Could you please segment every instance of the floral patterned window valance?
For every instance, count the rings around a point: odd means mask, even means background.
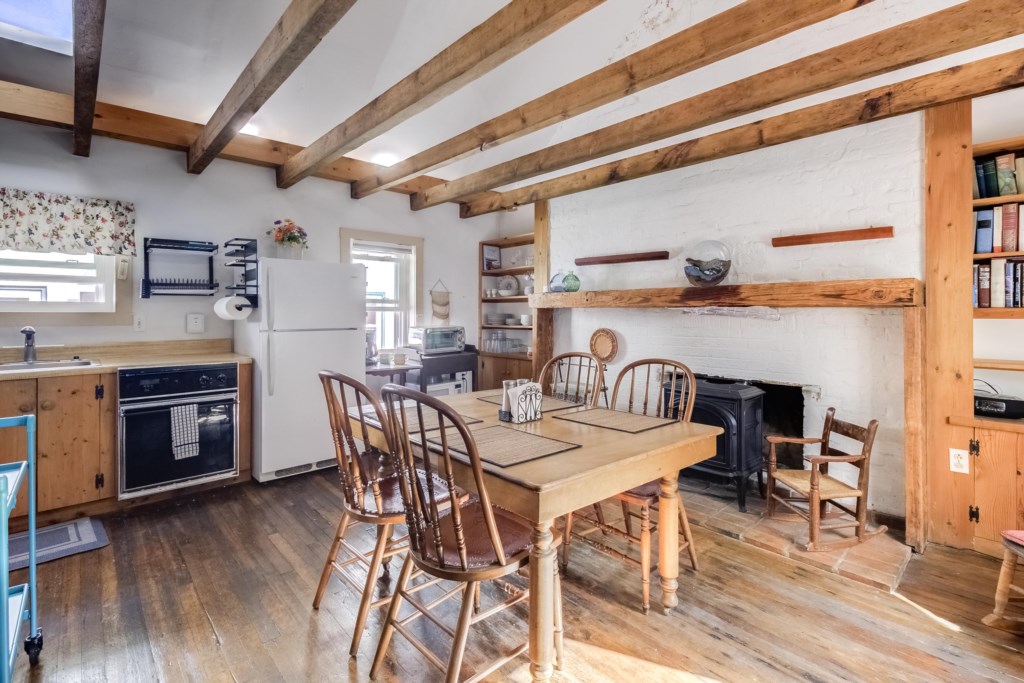
[[[37,252],[57,252],[66,254],[135,255],[135,209],[132,203],[115,200],[81,197],[0,187],[0,249]]]

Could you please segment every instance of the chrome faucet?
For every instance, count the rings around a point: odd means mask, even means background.
[[[29,363],[33,363],[37,361],[35,342],[35,338],[36,330],[30,326],[25,326],[19,332],[25,335],[24,354],[24,362]]]

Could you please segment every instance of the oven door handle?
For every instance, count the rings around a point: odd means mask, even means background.
[[[230,403],[233,405],[238,405],[238,397],[237,393],[223,393],[225,394],[207,395],[141,403],[129,405],[123,405],[119,406],[119,414],[123,416],[128,413],[132,413],[147,410],[151,410],[189,404]]]

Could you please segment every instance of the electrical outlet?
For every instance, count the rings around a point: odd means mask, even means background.
[[[134,316],[133,327],[134,331],[139,332],[143,332],[146,328],[145,316],[137,314]]]
[[[970,473],[969,458],[969,452],[965,450],[951,448],[949,451],[950,455],[950,472],[968,474]]]
[[[201,313],[188,313],[186,316],[186,333],[193,334],[199,334],[205,332],[205,315]]]

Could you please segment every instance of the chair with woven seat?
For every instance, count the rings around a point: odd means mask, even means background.
[[[389,559],[407,549],[407,537],[393,538],[394,526],[405,522],[405,512],[391,448],[380,449],[371,444],[367,422],[368,415],[379,422],[384,433],[390,435],[390,426],[380,403],[366,386],[357,380],[339,373],[322,371],[319,375],[325,394],[343,492],[343,513],[327,557],[313,604],[314,610],[319,608],[332,574],[336,574],[362,593],[350,647],[350,655],[356,655],[369,611],[388,603],[390,595],[373,601],[374,587],[382,564],[385,578],[389,575]],[[354,523],[374,524],[377,528],[377,540],[372,552],[364,553],[345,540],[346,533]],[[450,494],[442,481],[419,471],[418,475],[425,486],[428,480],[440,503],[447,504]],[[361,586],[344,568],[358,562],[367,569],[365,581]],[[337,557],[343,547],[351,557],[339,562]],[[351,415],[361,428],[357,435],[353,430]]]
[[[835,409],[830,407],[826,413],[822,438],[799,438],[768,435],[769,455],[767,479],[767,516],[773,517],[778,502],[809,522],[809,540],[805,547],[809,551],[822,551],[853,546],[888,529],[884,525],[871,531],[867,527],[867,502],[871,451],[878,427],[878,420],[871,420],[866,428],[834,418]],[[820,444],[820,455],[803,456],[811,469],[778,469],[777,464],[776,446],[782,443],[805,444]],[[857,485],[852,486],[829,474],[829,465],[847,463],[858,468]],[[833,435],[839,435],[860,444],[860,453],[849,454],[834,447],[832,442]],[[821,531],[834,529],[855,528],[855,536],[828,542],[821,541]],[[826,521],[829,504],[853,517],[853,520],[841,519]],[[837,500],[856,498],[856,506],[852,509]],[[792,495],[783,496],[776,491],[777,484],[782,484]]]
[[[394,446],[398,459],[410,548],[401,570],[370,673],[372,680],[380,671],[393,634],[398,631],[443,672],[448,683],[458,682],[470,626],[529,598],[529,588],[517,588],[503,579],[529,567],[533,527],[527,520],[491,504],[476,442],[460,415],[438,399],[409,388],[388,383],[381,392],[394,432]],[[421,461],[426,474],[446,481],[448,496],[456,495],[455,474],[458,467],[469,467],[476,495],[468,502],[445,509],[439,505],[436,492],[424,483],[424,478],[412,474],[415,461]],[[453,644],[446,664],[415,637],[408,624],[423,616],[453,638]],[[562,621],[560,585],[556,566],[554,581],[554,621],[556,668],[562,668]],[[508,597],[497,604],[480,610],[478,585],[486,581],[496,581]],[[460,594],[462,599],[457,623],[453,629],[434,614],[435,607]],[[467,680],[480,681],[528,649],[525,641]],[[416,594],[441,580],[458,582],[458,586],[425,604]],[[458,436],[465,445],[457,466],[450,443]],[[414,568],[434,579],[417,585],[410,583]],[[406,602],[416,611],[404,618],[398,615]],[[553,548],[561,541],[554,531]],[[434,430],[424,429],[425,424],[436,425]],[[417,417],[410,425],[410,413]]]
[[[614,496],[622,508],[623,528],[608,524],[600,513],[591,518],[578,511],[566,516],[565,535],[560,562],[563,572],[568,566],[572,538],[581,539],[598,549],[640,566],[642,586],[642,611],[648,614],[650,603],[650,575],[654,568],[651,562],[651,537],[657,527],[652,518],[652,511],[656,511],[661,487],[660,481],[652,481]],[[691,370],[680,362],[663,359],[645,359],[633,362],[622,369],[614,385],[611,404],[614,408],[636,414],[661,417],[666,416],[685,422],[690,420],[694,406],[696,381]],[[687,549],[694,572],[699,570],[697,554],[681,494],[678,499],[680,540],[680,552]],[[631,543],[640,543],[640,558],[636,559],[593,539],[591,535],[598,530],[624,538]],[[582,531],[574,531],[574,517],[582,517],[590,526]],[[638,519],[640,523],[639,535],[634,534],[633,519]],[[678,405],[669,405],[669,398],[679,395],[680,399]],[[600,506],[594,508],[600,512]]]
[[[604,384],[603,363],[593,354],[582,352],[570,352],[553,357],[542,367],[537,380],[541,387],[543,395],[569,401],[576,401],[592,407],[597,407]]]
[[[1002,531],[1004,550],[1004,554],[995,595],[995,603],[993,612],[982,619],[983,624],[991,627],[1012,632],[1024,636],[1024,617],[1006,617],[1005,610],[1010,601],[1024,601],[1024,598],[1010,597],[1011,592],[1024,595],[1024,589],[1013,584],[1016,567],[1019,560],[1024,557],[1024,530]]]

